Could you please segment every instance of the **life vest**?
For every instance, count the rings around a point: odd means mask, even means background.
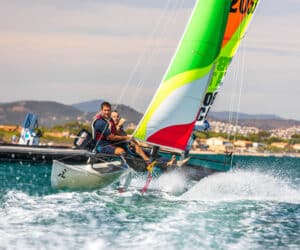
[[[94,126],[96,121],[102,119],[106,123],[112,134],[116,135],[117,133],[117,131],[116,126],[114,122],[110,117],[109,121],[103,117],[99,114],[98,113],[95,117],[94,121],[92,123],[93,136],[96,141],[107,140],[108,140],[103,134],[98,131],[95,131],[95,127]]]

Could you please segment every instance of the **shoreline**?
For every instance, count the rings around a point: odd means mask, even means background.
[[[267,157],[285,157],[300,158],[300,153],[288,153],[282,152],[276,153],[268,152],[270,153],[262,152],[233,152],[233,155],[240,156],[248,156]],[[207,155],[224,155],[227,153],[223,152],[206,151],[202,150],[190,150],[190,154]],[[54,147],[52,148],[59,147],[65,147],[71,149],[73,145],[67,144],[69,143],[63,144],[58,143],[54,143],[50,145],[39,145],[42,147],[49,148]],[[16,146],[20,144],[13,144],[1,141],[0,142],[0,146]],[[148,147],[146,146],[144,145],[144,147]]]
[[[300,158],[300,153],[269,153],[251,152],[233,152],[233,155],[240,156],[251,156],[270,157],[287,157]],[[224,152],[217,152],[207,151],[195,150],[191,150],[190,152],[191,154],[210,155],[223,155],[226,153]]]

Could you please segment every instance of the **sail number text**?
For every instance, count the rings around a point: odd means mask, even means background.
[[[205,96],[201,107],[197,118],[197,121],[201,121],[205,119],[218,93],[217,90],[225,74],[229,64],[230,64],[232,58],[230,57],[220,57],[217,62],[215,70],[210,84],[213,86],[211,92],[207,92]]]
[[[218,92],[216,91],[213,93],[210,92],[206,93],[203,103],[203,105],[200,109],[199,114],[197,118],[197,121],[201,121],[205,119],[208,112],[209,112],[210,108],[214,101]]]
[[[251,14],[254,12],[254,11],[258,3],[258,0],[232,0],[230,11],[231,13],[235,13],[240,12],[242,14],[246,14],[244,13]]]

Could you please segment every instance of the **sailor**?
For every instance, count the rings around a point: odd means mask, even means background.
[[[114,123],[111,117],[111,104],[107,102],[102,102],[100,111],[95,117],[95,119],[92,124],[93,136],[97,144],[97,152],[108,154],[114,154],[119,155],[125,152],[123,148],[117,145],[119,143],[131,140],[132,137],[129,135],[118,135],[116,132],[116,128]]]
[[[127,152],[132,153],[134,152],[143,158],[148,165],[149,161],[149,158],[142,149],[138,143],[138,142],[133,139],[131,139],[130,143],[125,142],[120,145],[122,148],[126,149]],[[121,118],[117,110],[111,112],[111,120],[112,120],[114,124],[112,125],[114,128],[115,133],[118,135],[127,135],[123,128],[123,125],[126,120],[123,118]]]
[[[149,158],[135,140],[133,140],[131,135],[119,135],[117,129],[116,125],[111,117],[111,104],[107,102],[102,102],[100,111],[95,117],[95,119],[92,124],[93,136],[96,141],[97,148],[97,152],[108,154],[113,154],[120,155],[126,152],[120,145],[127,141],[131,141],[135,149],[135,152],[143,158],[147,165],[151,162]],[[173,158],[169,161],[163,162],[163,165],[168,166],[172,166],[176,163],[176,159]]]
[[[126,135],[126,133],[123,128],[123,126],[126,121],[126,119],[120,117],[120,116],[117,110],[115,110],[111,112],[111,118],[113,121],[114,122],[117,134],[122,135]]]

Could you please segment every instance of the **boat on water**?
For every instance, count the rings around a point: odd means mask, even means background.
[[[182,161],[189,156],[189,150],[194,138],[193,134],[196,128],[204,125],[208,113],[215,100],[224,76],[252,18],[259,0],[233,0],[197,0],[183,36],[159,87],[145,113],[133,134],[135,140],[145,142],[151,147],[149,154],[155,163],[166,152],[174,154]],[[94,170],[86,162],[87,158],[100,159],[111,166],[115,164],[116,169],[120,167],[121,161],[118,156],[93,153],[85,149],[76,149],[58,148],[9,146],[0,146],[0,157],[11,159],[27,159],[48,161],[53,159],[53,170],[52,175],[55,180],[64,169],[69,168],[75,181],[69,181],[68,185],[76,186],[76,182],[81,187],[88,184],[89,179],[96,176]],[[220,170],[201,164],[193,163],[193,156],[185,164],[178,166],[186,174],[190,177],[198,180],[210,174]],[[143,160],[135,156],[127,156],[126,163],[132,168],[139,171],[147,171],[147,166]],[[206,160],[208,162],[230,164],[231,161]],[[98,175],[107,175],[109,171],[105,173],[98,172]],[[152,172],[148,170],[150,178]],[[223,171],[229,168],[225,167]]]
[[[98,163],[119,160],[121,158],[115,155],[110,155],[98,153],[93,153],[89,150],[69,147],[49,146],[38,146],[7,144],[0,144],[0,161],[7,162],[15,162],[35,164],[43,166],[51,164],[56,160],[69,165],[73,165],[86,164],[91,155],[97,164]],[[190,159],[183,167],[184,171],[191,179],[198,180],[212,173],[228,170],[229,166],[228,165],[230,161],[229,156],[220,154],[218,159],[214,159],[214,156],[201,156],[194,154],[196,155],[191,155]],[[130,166],[133,169],[138,172],[146,171],[146,164],[142,159],[128,155],[125,156],[126,161]],[[163,150],[159,150],[160,157],[170,158],[171,151]],[[150,148],[143,148],[146,152],[150,153]],[[181,156],[177,152],[177,157]],[[199,165],[199,161],[204,163]]]
[[[88,189],[101,188],[113,183],[115,181],[123,174],[126,174],[129,168],[124,162],[120,161],[105,162],[101,163],[91,164],[86,164],[72,165],[63,163],[60,161],[54,160],[53,162],[51,176],[51,183],[52,187],[60,189],[64,188],[71,189]]]

